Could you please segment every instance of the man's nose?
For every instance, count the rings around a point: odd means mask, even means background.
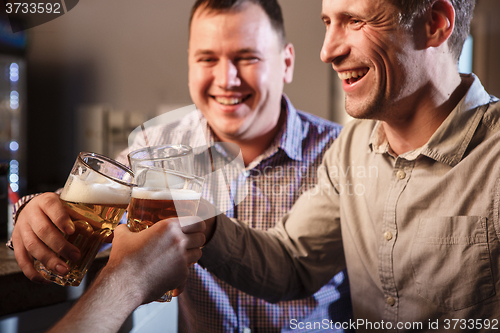
[[[328,28],[325,34],[323,45],[320,53],[320,57],[323,62],[328,63],[333,63],[337,59],[344,56],[348,55],[350,51],[350,48],[347,42],[347,33],[344,27],[332,23]]]
[[[239,72],[237,66],[230,60],[219,61],[219,64],[217,65],[216,74],[216,83],[220,88],[228,89],[232,88],[241,84],[241,80],[239,77]]]

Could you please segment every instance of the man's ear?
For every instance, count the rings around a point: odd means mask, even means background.
[[[431,6],[429,15],[426,24],[426,30],[427,38],[426,47],[438,47],[448,40],[454,29],[455,19],[455,10],[449,0],[438,0]]]
[[[284,78],[284,82],[287,83],[291,83],[293,79],[294,66],[295,60],[295,54],[293,44],[289,43],[285,46],[284,51],[285,69]]]

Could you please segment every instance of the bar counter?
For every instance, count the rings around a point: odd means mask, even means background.
[[[94,261],[86,276],[79,287],[63,287],[53,283],[45,285],[34,283],[24,276],[15,259],[14,252],[5,246],[5,242],[3,239],[0,248],[0,317],[25,311],[39,308],[77,299],[82,293],[99,271],[107,262],[110,250],[102,251]]]

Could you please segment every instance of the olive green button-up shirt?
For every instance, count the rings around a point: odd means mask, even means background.
[[[267,232],[250,230],[240,223],[222,216],[218,217],[216,230],[212,239],[203,250],[202,265],[231,284],[247,292],[271,301],[304,297],[317,290],[346,265],[350,282],[355,321],[350,323],[330,323],[355,328],[358,332],[369,331],[477,331],[495,328],[500,329],[500,297],[496,292],[500,287],[500,104],[495,97],[488,95],[477,78],[473,75],[469,78],[474,81],[466,95],[424,146],[417,150],[397,156],[391,153],[380,122],[367,120],[355,120],[347,125],[327,153],[318,172],[318,184],[308,192],[304,193],[281,223]]]

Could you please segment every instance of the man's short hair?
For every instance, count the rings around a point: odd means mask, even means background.
[[[268,17],[274,30],[276,31],[284,47],[286,40],[284,26],[284,22],[281,8],[277,0],[197,0],[191,10],[189,25],[191,28],[191,23],[194,15],[197,9],[203,6],[203,10],[218,11],[237,11],[244,3],[253,3],[260,6],[264,11]]]
[[[453,32],[448,41],[448,44],[453,55],[458,62],[462,49],[464,43],[469,34],[470,28],[470,23],[472,18],[476,0],[450,0],[455,10],[455,27]],[[391,0],[400,10],[401,13],[400,22],[404,27],[411,27],[415,19],[425,13],[425,11],[431,7],[436,0]]]

